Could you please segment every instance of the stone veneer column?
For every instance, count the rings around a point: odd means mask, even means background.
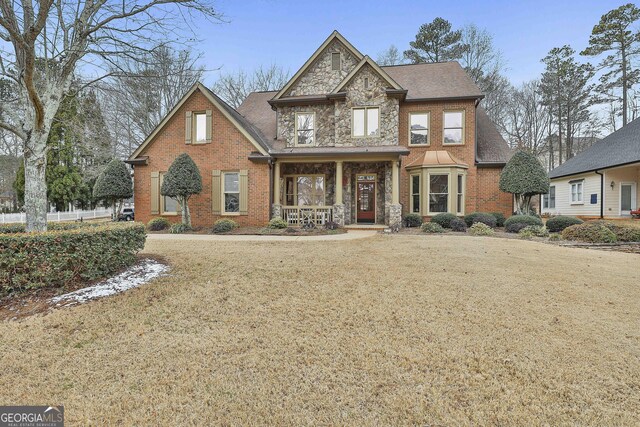
[[[272,218],[282,218],[282,207],[280,201],[281,200],[280,193],[280,162],[276,161],[274,162],[273,193],[274,197],[271,214]]]
[[[399,201],[399,169],[398,160],[394,160],[392,163],[392,197],[391,204],[389,207],[389,226],[393,228],[400,227],[402,222],[402,207]]]
[[[345,209],[343,201],[343,161],[336,161],[335,185],[334,194],[335,196],[333,210],[333,221],[337,223],[342,227],[345,223]]]

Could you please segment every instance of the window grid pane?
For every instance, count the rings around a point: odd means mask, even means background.
[[[367,136],[377,136],[379,129],[379,108],[368,108],[367,111]]]
[[[428,144],[428,133],[429,129],[428,118],[428,114],[424,113],[414,113],[410,115],[410,143],[414,145]]]
[[[239,173],[224,173],[224,212],[231,213],[239,212]]]
[[[459,112],[444,112],[444,144],[463,144],[463,112],[457,111]]]
[[[414,175],[410,178],[412,179],[411,183],[412,203],[412,213],[420,213],[420,175]]]
[[[457,205],[457,213],[462,213],[463,211],[463,175],[458,175],[457,178],[457,201],[456,199]]]
[[[365,109],[353,109],[353,136],[365,136]]]
[[[196,142],[202,142],[206,141],[206,114],[200,113],[195,114],[196,132]]]
[[[430,175],[429,198],[429,212],[436,213],[447,212],[448,208],[448,175]]]

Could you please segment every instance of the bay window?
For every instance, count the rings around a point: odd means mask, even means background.
[[[429,213],[442,213],[448,211],[449,189],[449,174],[429,174]]]

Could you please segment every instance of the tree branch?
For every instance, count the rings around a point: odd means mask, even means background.
[[[24,140],[26,139],[26,134],[16,127],[0,121],[0,129],[4,129],[12,133],[21,139]]]

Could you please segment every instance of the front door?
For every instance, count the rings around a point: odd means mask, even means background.
[[[375,179],[375,175],[357,175],[357,202],[356,223],[375,223],[375,199],[376,201],[375,192],[376,188]]]
[[[621,215],[630,215],[631,211],[637,209],[636,200],[636,183],[621,183],[620,188],[620,210]]]

